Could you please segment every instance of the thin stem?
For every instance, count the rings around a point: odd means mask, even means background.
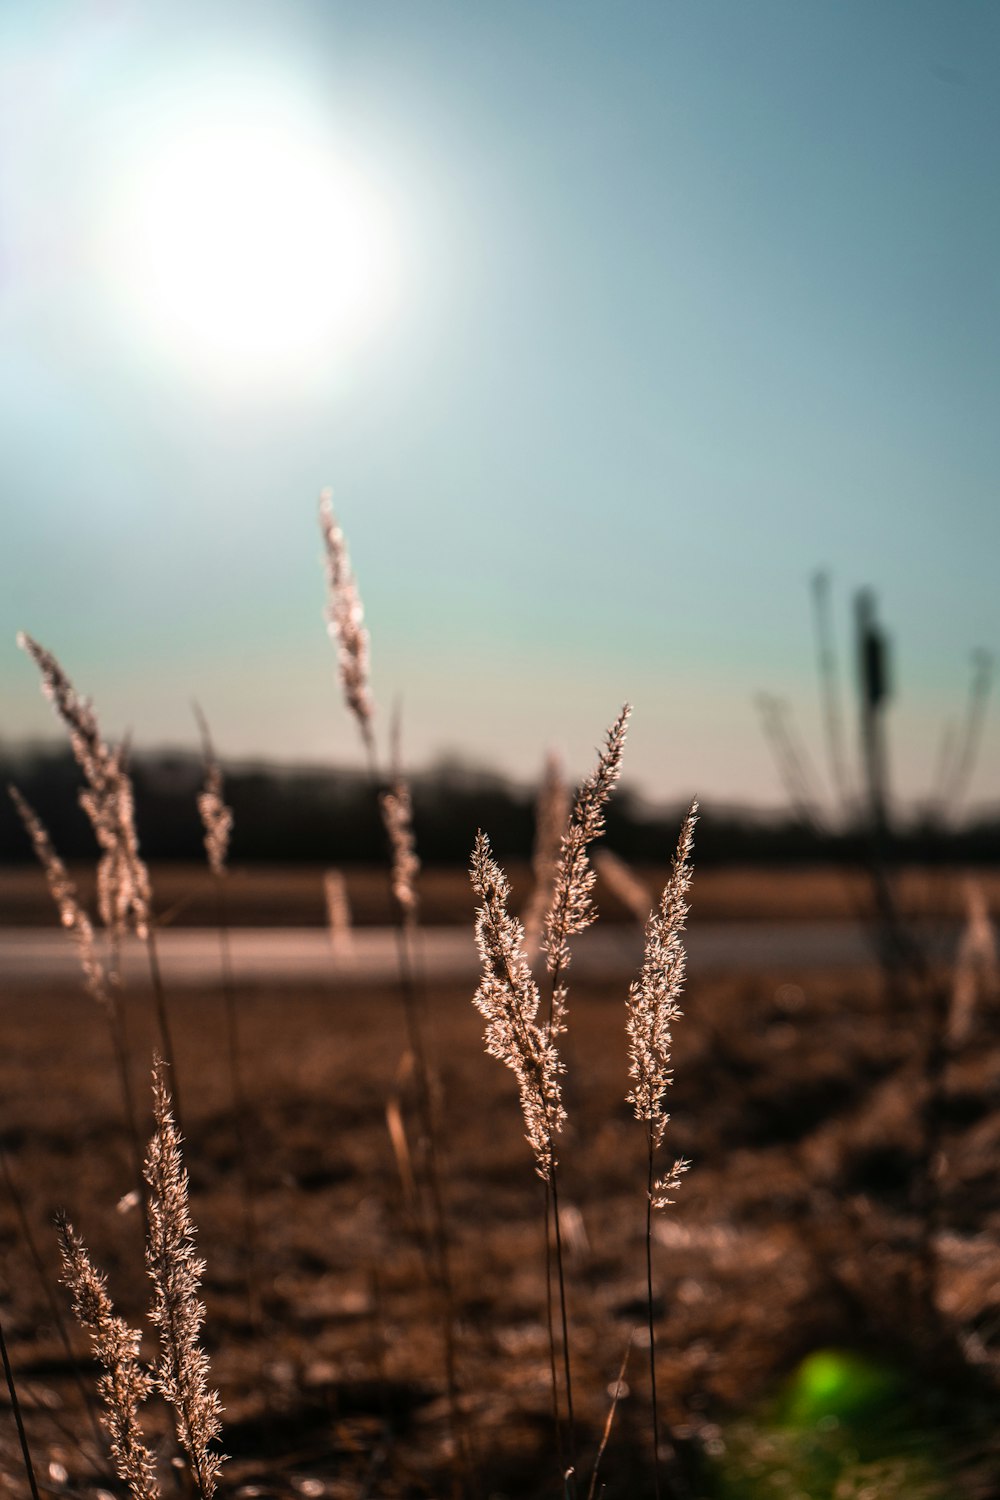
[[[24,1426],[20,1405],[3,1330],[2,1318],[0,1321],[0,1350],[13,1413],[18,1433],[22,1455],[31,1494],[33,1500],[40,1500],[30,1451]]]
[[[119,1084],[124,1118],[129,1138],[129,1145],[136,1185],[141,1204],[145,1205],[146,1193],[143,1171],[143,1147],[141,1142],[135,1105],[131,1086],[129,1049],[123,1005],[124,995],[119,979],[112,1007],[108,1012],[108,1024]]]
[[[249,1320],[253,1336],[259,1340],[261,1325],[261,1304],[257,1273],[258,1264],[255,1186],[247,1137],[248,1108],[242,1073],[242,1059],[224,878],[216,873],[214,877],[226,1023],[227,1053],[240,1174],[245,1257],[244,1263]]]
[[[567,1307],[560,1218],[559,1214],[557,1168],[554,1151],[552,1122],[549,1101],[541,1090],[548,1142],[549,1176],[545,1178],[547,1190],[546,1203],[546,1225],[550,1192],[554,1219],[563,1342],[563,1355],[566,1385],[568,1434],[568,1448],[570,1460],[570,1473],[575,1475],[575,1423],[572,1396],[572,1380],[570,1364]],[[530,1055],[531,1049],[524,1017],[516,1003],[513,1009],[514,1019],[525,1046],[525,1055]],[[549,1001],[549,1018],[548,1027],[551,1032],[555,993],[562,968],[557,964],[553,972]],[[508,988],[513,995],[517,993],[516,979],[511,969],[509,955],[504,958]],[[550,1253],[549,1236],[546,1227],[547,1285],[551,1286]],[[557,1404],[555,1375],[553,1369],[553,1400]],[[487,909],[486,916],[495,934],[496,927]],[[552,1338],[552,1320],[550,1314],[550,1342]],[[497,947],[502,948],[498,935]],[[572,1483],[575,1491],[575,1477]]]
[[[652,1216],[654,1173],[654,1145],[652,1121],[647,1121],[648,1163],[646,1206],[646,1228],[645,1235],[647,1286],[647,1305],[652,1418],[654,1496],[659,1500],[660,1493],[659,1476],[659,1427],[657,1397],[652,1269]]]
[[[418,1115],[426,1149],[421,1155],[431,1209],[432,1240],[436,1265],[431,1280],[436,1280],[441,1298],[446,1385],[451,1423],[464,1463],[466,1438],[459,1408],[454,1329],[455,1325],[454,1295],[447,1230],[438,1164],[438,1144],[430,1089],[427,1050],[420,1020],[418,991],[411,948],[412,926],[400,912],[396,930],[401,984],[408,1041],[415,1063]]]
[[[413,949],[414,921],[397,900],[393,887],[391,861],[386,870],[395,929],[400,988],[408,1043],[414,1059],[418,1116],[425,1149],[421,1153],[422,1178],[430,1201],[433,1257],[424,1254],[429,1283],[437,1288],[440,1299],[445,1378],[450,1424],[464,1483],[468,1487],[470,1468],[467,1435],[459,1403],[455,1331],[456,1319],[454,1290],[449,1253],[449,1241],[439,1166],[439,1145],[432,1102],[428,1056],[420,1014],[420,992]],[[377,799],[382,785],[373,735],[367,722],[361,724],[369,778]]]
[[[558,1392],[552,1271],[551,1215],[552,1209],[550,1183],[546,1180],[544,1184],[545,1192],[544,1229],[546,1304],[553,1419],[560,1476],[565,1472],[562,1426]]]
[[[628,1340],[621,1364],[612,1399],[592,1473],[587,1500],[594,1500],[600,1467],[608,1444],[618,1404],[622,1396],[625,1377],[635,1331],[634,1327]]]
[[[553,1156],[550,1172],[556,1251],[556,1261],[559,1291],[568,1430],[567,1447],[570,1471],[575,1477],[576,1465],[575,1440],[575,1428],[566,1290],[558,1191],[558,1175],[556,1163]],[[572,1486],[575,1492],[575,1478]]]
[[[668,1475],[667,1493],[675,1500],[691,1500],[691,1494],[681,1463],[677,1445],[670,1423],[659,1415],[656,1377],[654,1312],[652,1270],[652,1225],[654,1178],[654,1140],[652,1120],[647,1120],[648,1164],[646,1218],[646,1249],[647,1305],[650,1370],[652,1431],[654,1454],[654,1493],[658,1500],[660,1495],[660,1477],[661,1447],[666,1455],[666,1467]]]
[[[159,961],[153,922],[151,917],[145,940],[158,1029],[163,1059],[169,1070],[174,1118],[179,1134],[184,1137],[179,1083],[165,991]]]
[[[30,1258],[53,1319],[79,1394],[90,1423],[98,1454],[103,1451],[104,1441],[95,1413],[92,1396],[82,1377],[79,1360],[74,1353],[64,1317],[46,1271],[26,1214],[22,1197],[13,1176],[6,1151],[0,1149],[0,1168]]]

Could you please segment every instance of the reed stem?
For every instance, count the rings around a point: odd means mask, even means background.
[[[0,1349],[12,1410],[16,1425],[24,1464],[32,1500],[40,1500],[35,1474],[13,1373],[9,1358],[6,1340],[4,1335],[2,1318],[0,1318]]]
[[[659,1500],[660,1495],[659,1472],[660,1463],[659,1428],[657,1397],[652,1265],[652,1218],[654,1175],[654,1150],[653,1127],[651,1119],[647,1124],[648,1160],[645,1240],[647,1287],[647,1306],[653,1447],[653,1466],[654,1496]]]

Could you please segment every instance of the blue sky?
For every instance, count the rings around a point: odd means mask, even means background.
[[[372,625],[375,690],[386,711],[401,696],[409,751],[418,763],[448,751],[530,776],[553,745],[578,769],[625,697],[636,703],[631,778],[658,799],[687,794],[777,804],[782,796],[756,723],[753,694],[765,687],[789,698],[812,745],[819,735],[807,580],[819,565],[832,570],[842,646],[847,649],[851,591],[873,584],[896,649],[893,760],[902,795],[927,788],[943,722],[960,709],[972,647],[998,648],[1000,373],[1000,9],[989,3],[611,2],[397,3],[81,4],[8,6],[0,20],[0,488],[0,696],[4,739],[50,732],[51,722],[13,635],[25,627],[57,652],[108,723],[144,744],[193,742],[189,699],[202,701],[223,752],[345,761],[357,750],[337,700],[324,624],[315,495],[332,484]],[[300,367],[220,369],[164,340],[127,299],[99,227],[153,177],[142,144],[166,98],[171,130],[197,140],[207,96],[270,120],[292,106],[349,154],[384,206],[395,259],[393,292],[367,335],[321,345]],[[1000,798],[1000,726],[992,714],[973,800]]]

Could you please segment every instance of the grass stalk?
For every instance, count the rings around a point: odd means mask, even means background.
[[[450,1424],[464,1484],[469,1485],[471,1466],[468,1438],[458,1396],[456,1333],[457,1318],[449,1238],[440,1167],[440,1143],[434,1115],[429,1060],[421,1014],[421,992],[413,948],[415,919],[406,912],[393,894],[399,981],[408,1045],[413,1056],[418,1118],[422,1139],[419,1176],[429,1200],[432,1254],[427,1261],[428,1281],[439,1291],[444,1370]]]
[[[388,789],[380,774],[374,728],[375,708],[370,686],[369,641],[361,599],[344,538],[333,509],[331,492],[322,492],[319,509],[328,587],[327,627],[337,649],[339,677],[344,700],[360,731],[370,783],[378,801],[388,852],[387,875],[396,934],[401,996],[408,1039],[415,1066],[418,1117],[423,1138],[421,1185],[429,1199],[434,1258],[424,1258],[430,1286],[437,1286],[441,1300],[446,1390],[452,1434],[459,1462],[468,1477],[466,1441],[458,1399],[455,1344],[455,1304],[439,1160],[440,1151],[432,1103],[429,1065],[420,1014],[420,997],[412,943],[416,922],[416,895],[412,881],[419,867],[413,845],[408,788],[395,768],[397,735],[393,735],[394,774]]]
[[[146,1158],[150,1229],[146,1260],[154,1291],[151,1317],[159,1332],[160,1354],[155,1375],[157,1387],[172,1409],[176,1435],[189,1467],[190,1476],[200,1500],[213,1500],[223,1459],[211,1446],[221,1431],[221,1407],[217,1393],[208,1385],[209,1361],[202,1348],[200,1336],[205,1310],[198,1293],[205,1264],[194,1253],[194,1228],[188,1209],[188,1177],[181,1153],[181,1139],[166,1084],[164,1063],[157,1057],[154,1072],[154,1106],[156,1125]]]
[[[182,1123],[183,1115],[181,1107],[174,1046],[165,987],[163,982],[153,922],[151,918],[143,941],[147,956],[161,1056],[168,1069],[172,1087],[172,1103],[174,1119],[181,1136],[185,1135]]]
[[[550,1184],[545,1181],[544,1237],[546,1301],[546,1311],[553,1420],[560,1473],[564,1472],[566,1467],[564,1452],[562,1426],[558,1387],[556,1346],[554,1313],[552,1237],[551,1224],[552,1206]]]
[[[370,785],[380,810],[387,850],[386,877],[395,937],[400,995],[408,1047],[413,1059],[417,1112],[420,1134],[417,1217],[426,1278],[439,1297],[444,1374],[450,1426],[463,1485],[468,1489],[472,1479],[469,1443],[458,1395],[456,1332],[457,1318],[448,1229],[440,1166],[441,1147],[434,1113],[429,1056],[422,1016],[422,986],[415,950],[417,903],[411,880],[418,867],[412,848],[408,795],[398,770],[393,779],[393,791],[386,792],[369,719],[359,718]],[[387,811],[386,797],[405,798],[401,824],[394,821]],[[423,1228],[429,1222],[430,1234]]]
[[[633,1105],[636,1119],[645,1122],[647,1141],[645,1249],[653,1453],[654,1494],[660,1500],[661,1419],[658,1407],[652,1267],[652,1215],[654,1208],[666,1207],[689,1163],[678,1159],[664,1179],[655,1179],[654,1154],[662,1140],[669,1117],[663,1104],[672,1079],[672,1025],[681,1015],[679,1004],[685,976],[686,958],[682,937],[688,912],[687,897],[691,879],[690,858],[697,812],[697,802],[692,803],[681,829],[671,871],[657,907],[650,913],[646,926],[644,957],[639,977],[631,984],[627,1001],[626,1031],[628,1039],[630,1088],[625,1099]],[[678,1500],[683,1500],[688,1491],[680,1473],[677,1450],[671,1435],[671,1494]]]
[[[259,1280],[259,1255],[257,1233],[257,1197],[255,1176],[252,1168],[248,1137],[249,1107],[243,1075],[242,1052],[231,949],[228,907],[223,876],[213,873],[215,889],[225,1016],[227,1061],[234,1118],[235,1136],[239,1169],[244,1240],[244,1264],[249,1322],[253,1336],[259,1340],[262,1320],[262,1305]]]
[[[0,1148],[0,1171],[40,1288],[48,1306],[76,1386],[89,1421],[98,1453],[103,1449],[103,1439],[91,1396],[82,1377],[79,1360],[73,1350],[64,1316],[44,1265],[25,1210],[23,1200],[14,1177],[6,1151]]]
[[[21,1452],[32,1500],[40,1500],[33,1463],[23,1420],[21,1407],[5,1338],[2,1318],[0,1318],[0,1351],[13,1414],[17,1430]]]
[[[137,1191],[141,1203],[145,1203],[145,1184],[143,1172],[143,1151],[131,1080],[131,1060],[124,1009],[124,993],[119,975],[113,982],[116,991],[113,1009],[108,1012],[108,1023],[120,1093],[124,1120],[128,1136],[132,1168]]]
[[[562,1235],[560,1217],[557,1164],[553,1158],[550,1178],[555,1242],[557,1281],[558,1285],[567,1417],[567,1473],[573,1476],[570,1488],[575,1494],[576,1456],[576,1437],[566,1284]]]
[[[623,1393],[624,1382],[635,1330],[633,1329],[629,1337],[619,1370],[608,1414],[592,1472],[587,1500],[594,1500],[600,1467],[608,1444],[619,1402]]]
[[[654,1137],[652,1120],[648,1120],[647,1127],[648,1161],[645,1234],[645,1247],[647,1294],[647,1310],[653,1451],[653,1475],[655,1500],[659,1500],[660,1494],[659,1472],[660,1466],[660,1451],[656,1372],[656,1357],[652,1265],[652,1215],[654,1188]]]
[[[96,1002],[107,1019],[121,1095],[124,1119],[130,1140],[136,1183],[140,1197],[144,1199],[143,1155],[130,1080],[130,1060],[124,1013],[124,990],[121,971],[121,929],[115,925],[108,927],[109,961],[105,964],[98,955],[93,926],[86,910],[79,901],[75,885],[54,847],[44,824],[16,787],[10,785],[8,791],[22,821],[43,871],[63,928],[74,941],[81,969],[85,989]]]

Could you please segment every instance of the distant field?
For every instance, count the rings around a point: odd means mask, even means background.
[[[867,899],[867,881],[859,874],[830,867],[784,869],[742,868],[697,871],[692,915],[713,921],[842,919],[854,916]],[[321,868],[317,866],[246,866],[233,869],[227,884],[228,918],[235,925],[320,926],[326,921]],[[184,926],[209,926],[217,921],[215,893],[207,870],[202,865],[162,864],[152,869],[157,911],[162,921]],[[33,866],[0,867],[0,926],[50,925],[55,917],[42,874]],[[474,904],[466,872],[460,868],[430,868],[420,879],[421,918],[428,925],[472,924]],[[963,872],[934,873],[913,869],[902,874],[901,905],[908,914],[960,917],[963,910]],[[381,924],[391,921],[385,872],[382,868],[348,867],[345,873],[354,921],[360,925]],[[598,878],[597,901],[604,921],[628,921],[631,917],[619,898]],[[524,863],[509,866],[515,909],[524,905],[531,887],[531,869]],[[975,871],[993,910],[1000,910],[1000,869]],[[637,868],[636,872],[652,891],[659,892],[666,877],[666,866]],[[93,867],[73,870],[82,896],[92,899]]]

